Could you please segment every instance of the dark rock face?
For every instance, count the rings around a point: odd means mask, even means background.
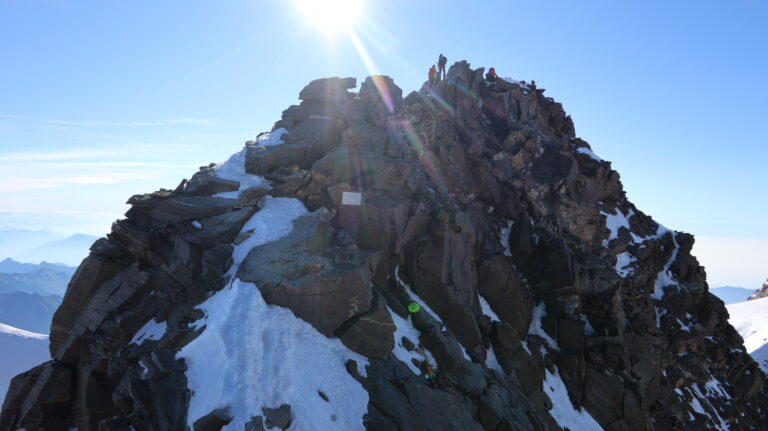
[[[281,145],[261,146],[249,141],[244,154],[245,171],[271,181],[272,189],[252,188],[229,200],[216,195],[240,189],[239,183],[217,177],[213,167],[205,167],[175,190],[131,197],[132,208],[107,237],[96,242],[73,278],[52,324],[51,361],[13,379],[0,419],[0,429],[185,430],[190,395],[185,374],[187,364],[175,354],[206,329],[192,325],[203,313],[194,307],[225,286],[232,276],[256,285],[266,303],[286,308],[327,337],[337,337],[347,348],[368,358],[365,377],[349,362],[346,369],[370,395],[364,426],[371,430],[559,430],[568,426],[552,407],[555,402],[586,413],[604,430],[703,429],[727,422],[732,430],[761,429],[768,410],[765,375],[745,352],[721,302],[707,292],[704,270],[690,253],[694,237],[665,229],[628,202],[611,164],[593,157],[587,143],[576,137],[573,124],[560,105],[533,86],[503,81],[485,83],[483,72],[462,61],[451,66],[446,79],[427,93],[402,94],[389,77],[368,77],[356,95],[354,78],[316,79],[300,93],[301,104],[289,107],[274,127],[288,131]],[[290,234],[250,250],[232,275],[232,249],[254,233],[241,231],[265,194],[299,199],[311,213],[297,219]],[[287,405],[255,411],[244,429],[286,428],[299,421]],[[232,419],[227,409],[217,409],[194,422],[194,429],[221,429]],[[163,337],[135,340],[137,331],[153,320],[167,325]],[[417,341],[398,336],[398,321],[405,319],[420,333]],[[426,360],[404,364],[393,352],[394,348],[421,354]],[[406,306],[417,297],[427,306],[410,314]],[[559,382],[568,401],[549,397]],[[431,379],[427,355],[435,361]]]
[[[766,297],[768,297],[768,280],[767,280],[760,289],[759,289],[749,296],[747,300],[751,300],[758,299]]]

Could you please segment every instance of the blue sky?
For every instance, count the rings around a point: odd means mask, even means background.
[[[0,227],[40,227],[102,235],[125,210],[124,202],[131,194],[174,187],[201,165],[224,160],[247,140],[268,129],[311,79],[334,75],[364,78],[369,72],[354,45],[343,32],[329,36],[307,22],[294,0],[150,1],[0,0]],[[641,1],[451,1],[368,0],[357,33],[380,72],[391,75],[406,93],[419,87],[440,51],[452,62],[466,58],[474,67],[495,66],[500,75],[536,81],[573,116],[578,135],[590,142],[597,154],[613,162],[633,203],[668,227],[693,233],[699,238],[751,240],[754,264],[743,284],[768,277],[768,179],[766,137],[768,47],[768,3],[761,1]],[[715,242],[711,252],[735,255],[737,247]]]

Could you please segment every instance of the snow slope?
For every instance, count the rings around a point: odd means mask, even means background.
[[[187,420],[191,429],[196,420],[219,408],[229,407],[229,413],[233,419],[223,430],[242,430],[252,417],[262,415],[262,408],[276,408],[284,404],[290,404],[292,417],[291,431],[340,429],[347,430],[364,430],[363,417],[368,407],[368,393],[348,372],[345,365],[349,359],[358,363],[358,372],[364,376],[368,359],[349,350],[336,338],[325,337],[308,323],[298,318],[288,309],[267,304],[256,285],[235,279],[199,306],[206,315],[194,325],[205,328],[202,334],[182,349],[176,357],[186,359],[188,386],[192,391]],[[300,201],[290,198],[275,198],[266,196],[260,208],[243,227],[241,231],[250,233],[248,239],[235,246],[233,252],[233,265],[228,274],[232,277],[251,249],[275,241],[291,232],[294,220],[306,214],[307,210]],[[245,173],[244,166],[245,154],[244,150],[216,167],[217,176],[241,182],[240,190],[221,197],[236,198],[241,191],[249,187],[269,185],[262,177]],[[151,320],[144,332],[154,337],[163,337],[164,327]],[[273,138],[263,134],[259,139],[277,145],[283,132]]]
[[[50,354],[48,348],[48,336],[23,330],[4,324],[0,323],[0,368],[0,399],[4,399],[7,391],[10,380],[17,375],[28,370],[37,365],[50,359]]]
[[[748,352],[759,364],[764,373],[768,373],[768,297],[756,300],[732,304],[726,306],[730,316],[729,322],[740,334],[744,340],[744,344]]]

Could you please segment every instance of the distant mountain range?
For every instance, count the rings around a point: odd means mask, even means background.
[[[22,263],[8,258],[0,262],[0,322],[9,325],[25,330],[45,334],[49,332],[51,320],[54,312],[61,302],[69,282],[76,268],[60,264],[52,264],[44,262],[39,264]]]
[[[25,264],[9,259],[5,259],[0,264],[3,269],[0,269],[0,294],[19,292],[30,294],[37,294],[45,296],[50,295],[54,295],[63,296],[66,290],[67,285],[73,274],[76,268],[59,264],[58,265],[50,264],[44,262],[36,265],[32,264]],[[5,272],[8,271],[18,271],[19,269],[23,272]]]
[[[47,242],[64,238],[66,236],[49,230],[4,229],[0,231],[0,258],[9,257],[41,245]]]
[[[10,380],[16,375],[29,369],[31,364],[39,364],[50,359],[50,354],[48,348],[48,337],[45,335],[23,330],[15,327],[0,323],[0,364],[0,398],[4,398],[7,391]]]
[[[741,287],[727,286],[720,286],[722,287],[711,288],[710,292],[721,299],[726,305],[747,301],[747,298],[755,292],[755,289],[750,289]]]
[[[61,263],[72,266],[78,266],[84,258],[88,255],[90,247],[98,238],[93,236],[82,234],[75,234],[65,238],[48,241],[44,243],[10,255],[13,258],[18,261],[39,263],[44,261],[48,262]]]

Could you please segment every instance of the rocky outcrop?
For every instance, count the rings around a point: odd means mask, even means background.
[[[106,238],[97,241],[73,278],[51,328],[51,361],[14,378],[0,418],[0,429],[167,430],[232,428],[235,406],[217,406],[199,417],[190,417],[189,363],[176,354],[205,331],[205,313],[197,306],[236,279],[251,283],[268,305],[285,308],[319,332],[365,358],[364,374],[351,359],[346,370],[369,395],[367,411],[360,424],[371,430],[547,430],[601,428],[608,430],[714,429],[727,423],[732,430],[760,429],[767,410],[765,378],[728,322],[723,303],[707,292],[704,270],[690,253],[694,237],[662,227],[627,201],[617,173],[576,136],[573,123],[560,105],[533,86],[501,80],[491,84],[483,80],[483,71],[461,61],[451,67],[445,80],[428,91],[403,95],[389,77],[367,77],[356,94],[354,78],[316,79],[300,93],[301,104],[287,108],[270,137],[248,143],[242,154],[243,178],[226,177],[217,166],[205,167],[178,188],[130,198],[131,209]],[[247,223],[262,212],[267,198],[298,199],[309,212],[297,217],[288,233],[244,250],[251,240],[267,234]],[[251,411],[243,429],[302,428],[302,406],[278,401]],[[317,389],[319,398],[330,403],[328,395]],[[257,187],[256,175],[270,182]]]
[[[768,297],[768,279],[762,286],[761,288],[756,291],[751,295],[746,299],[748,300],[753,300]]]

